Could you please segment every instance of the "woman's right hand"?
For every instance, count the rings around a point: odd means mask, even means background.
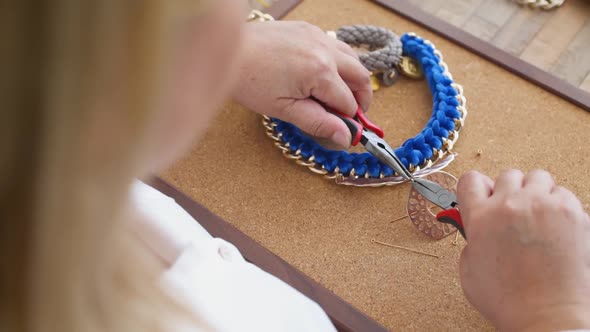
[[[462,286],[467,299],[500,330],[513,331],[531,330],[540,331],[553,331],[590,328],[590,218],[575,195],[566,189],[557,186],[549,173],[538,170],[525,174],[515,169],[501,174],[494,183],[491,179],[477,172],[469,172],[460,179],[458,186],[458,202],[460,206],[468,242],[462,253],[460,264],[460,274]]]
[[[365,112],[369,107],[373,94],[370,81],[370,72],[362,65],[353,49],[341,41],[330,37],[318,27],[302,22],[276,21],[274,22],[248,23],[245,28],[245,48],[242,58],[242,64],[237,74],[239,82],[233,94],[233,99],[253,111],[290,122],[312,136],[330,140],[341,148],[349,148],[351,140],[350,131],[342,120],[326,111],[325,106],[354,117],[359,104]]]

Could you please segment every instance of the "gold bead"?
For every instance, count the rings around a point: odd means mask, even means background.
[[[380,86],[380,84],[378,79],[372,72],[370,78],[370,79],[372,90],[375,91],[379,90]]]
[[[424,74],[422,70],[421,66],[418,61],[411,57],[403,56],[398,66],[399,70],[401,74],[409,78],[416,79],[420,79],[424,77]]]

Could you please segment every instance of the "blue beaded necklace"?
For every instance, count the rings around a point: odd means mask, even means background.
[[[394,151],[404,165],[417,176],[425,175],[433,171],[442,169],[453,160],[454,154],[450,151],[457,140],[467,114],[466,103],[462,87],[455,83],[441,54],[430,41],[422,39],[413,33],[407,33],[401,37],[403,55],[415,59],[422,68],[433,98],[433,105],[431,117],[422,131],[414,137],[407,140]],[[288,158],[295,159],[297,163],[340,183],[361,186],[373,186],[400,183],[401,179],[392,169],[367,152],[363,153],[353,153],[324,148],[294,125],[278,119],[265,117],[263,122],[267,129],[267,133]]]

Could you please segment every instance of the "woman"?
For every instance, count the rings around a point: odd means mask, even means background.
[[[316,304],[275,278],[245,262],[235,247],[219,239],[214,239],[163,196],[135,180],[169,166],[203,133],[221,102],[229,95],[249,108],[293,122],[311,134],[347,147],[350,135],[344,125],[309,97],[352,115],[357,101],[367,110],[371,97],[368,75],[348,46],[326,37],[319,29],[303,23],[243,23],[246,12],[239,0],[167,1],[53,1],[13,1],[0,12],[0,22],[6,23],[2,59],[2,160],[0,164],[2,269],[0,283],[0,331],[29,331],[252,330],[334,330],[328,319]],[[461,257],[461,279],[468,300],[499,328],[509,330],[525,329],[554,330],[590,327],[587,316],[590,306],[590,219],[574,195],[555,184],[547,172],[535,171],[526,175],[514,170],[502,174],[495,183],[481,174],[470,172],[461,179],[458,192],[469,243]],[[253,303],[249,291],[258,294]]]

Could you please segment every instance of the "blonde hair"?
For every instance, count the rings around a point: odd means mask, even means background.
[[[114,0],[86,1],[70,0],[32,1],[12,0],[0,10],[1,39],[6,49],[0,52],[0,88],[2,107],[0,153],[0,190],[1,194],[0,225],[0,246],[2,253],[0,272],[0,331],[76,331],[113,330],[126,331],[164,329],[161,317],[171,317],[178,308],[155,287],[157,261],[137,249],[137,240],[123,230],[128,187],[137,170],[146,146],[146,127],[154,108],[166,50],[166,36],[180,13],[195,12],[200,8],[200,1],[134,1]]]

